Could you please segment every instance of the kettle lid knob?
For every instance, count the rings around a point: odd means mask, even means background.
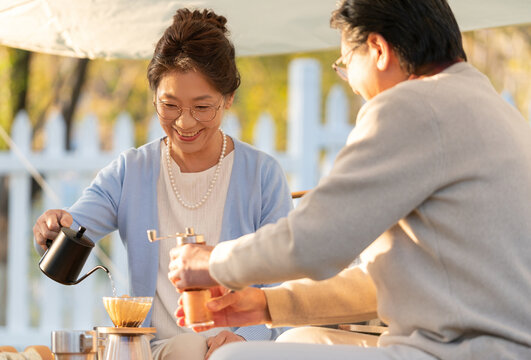
[[[87,229],[82,226],[81,225],[77,231],[73,229],[64,227],[61,229],[65,237],[73,241],[86,247],[90,247],[90,248],[94,247],[94,242],[89,238],[85,234],[85,233]]]
[[[86,228],[82,226],[80,226],[77,233],[76,233],[75,237],[77,238],[81,238],[86,230]]]

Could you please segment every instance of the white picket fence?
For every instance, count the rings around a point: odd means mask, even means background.
[[[46,209],[68,206],[79,196],[82,190],[92,179],[97,171],[106,165],[122,151],[133,146],[133,123],[127,114],[120,114],[114,129],[113,151],[101,152],[97,118],[93,116],[86,117],[75,131],[74,150],[66,153],[64,141],[65,126],[62,118],[56,114],[47,121],[45,150],[34,153],[31,148],[31,125],[26,113],[17,114],[10,137],[14,140],[10,150],[0,154],[0,176],[7,176],[9,180],[8,241],[7,267],[0,267],[0,294],[6,290],[6,305],[0,311],[5,311],[5,324],[0,324],[0,345],[11,345],[21,349],[32,344],[50,345],[50,332],[59,329],[88,330],[95,326],[111,325],[102,303],[102,296],[112,295],[111,285],[105,273],[98,271],[77,285],[66,286],[56,283],[39,272],[38,265],[39,256],[33,247],[32,229],[35,219]],[[349,113],[347,99],[341,87],[335,85],[328,95],[323,123],[321,112],[321,68],[315,59],[296,59],[289,66],[288,123],[287,152],[275,152],[275,127],[272,119],[267,113],[261,116],[254,130],[254,145],[277,158],[285,170],[293,190],[305,190],[314,187],[322,175],[329,171],[333,159],[344,144],[352,126],[348,124]],[[115,281],[118,294],[127,294],[127,265],[123,247],[116,232],[98,244],[87,262],[82,274],[100,262],[110,269]],[[42,199],[31,199],[31,168],[44,177],[48,186]],[[222,126],[229,135],[239,138],[240,131],[237,118],[229,113]],[[149,138],[154,139],[163,134],[155,117],[150,126]]]

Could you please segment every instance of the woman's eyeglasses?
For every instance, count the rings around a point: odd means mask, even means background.
[[[222,106],[221,101],[218,106],[206,105],[197,105],[190,107],[184,107],[166,102],[162,101],[154,101],[154,105],[157,113],[160,118],[165,121],[171,122],[177,120],[182,114],[185,109],[190,111],[191,116],[196,120],[200,122],[206,122],[210,121],[214,119],[218,111]]]

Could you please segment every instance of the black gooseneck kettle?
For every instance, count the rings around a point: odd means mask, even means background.
[[[39,261],[39,267],[43,273],[53,280],[65,285],[73,285],[77,284],[98,269],[101,269],[108,273],[110,272],[106,267],[99,265],[90,270],[89,272],[78,279],[80,273],[91,251],[94,246],[94,242],[84,235],[86,228],[81,226],[77,232],[69,228],[63,227],[55,240],[47,240],[46,244],[48,248]]]

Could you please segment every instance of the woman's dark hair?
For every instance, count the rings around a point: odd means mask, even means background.
[[[227,21],[225,17],[216,14],[210,10],[199,10],[179,9],[173,17],[173,24],[167,28],[155,47],[153,57],[148,66],[147,75],[151,90],[156,90],[162,77],[168,72],[175,71],[186,72],[194,69],[200,71],[217,91],[224,95],[233,94],[240,84],[240,75],[236,66],[234,46],[227,37],[228,31],[225,25]]]
[[[331,18],[331,26],[340,30],[347,41],[356,44],[365,43],[370,33],[377,33],[383,36],[392,47],[399,57],[402,68],[410,74],[421,75],[422,68],[427,65],[467,59],[463,48],[461,34],[455,18],[446,0],[343,0],[338,9],[333,12]]]

